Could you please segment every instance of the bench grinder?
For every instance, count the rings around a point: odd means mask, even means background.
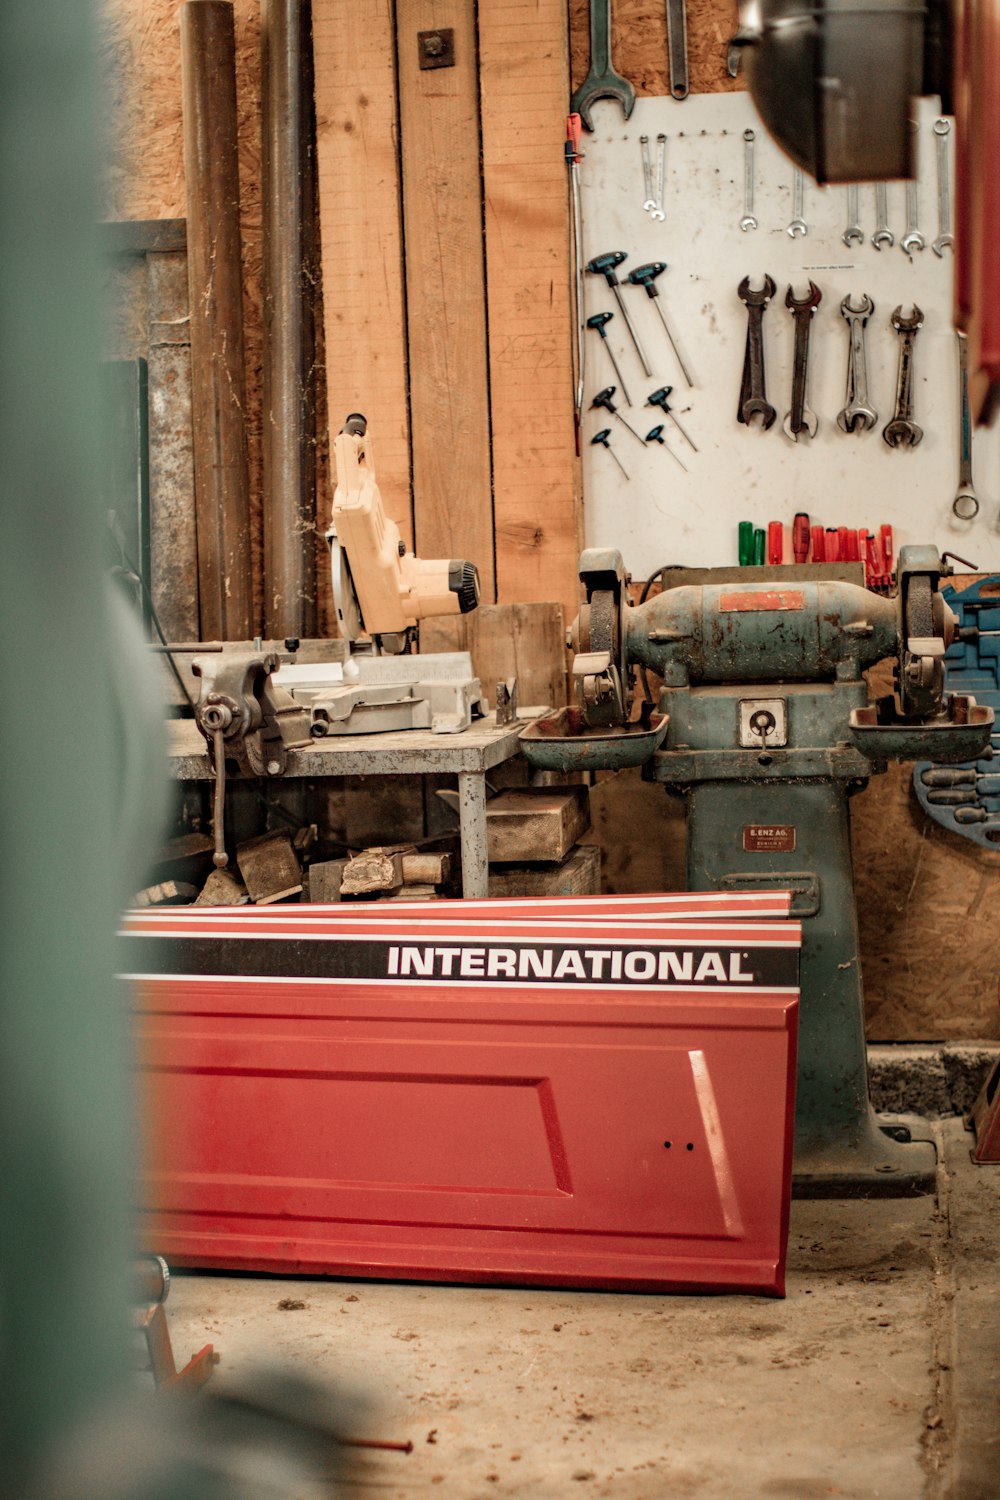
[[[900,551],[897,594],[890,599],[865,590],[860,569],[806,567],[681,570],[665,575],[663,592],[632,608],[620,553],[596,549],[583,552],[579,569],[587,597],[570,632],[577,706],[525,733],[524,752],[534,764],[566,769],[643,763],[645,775],[686,802],[688,884],[692,890],[786,888],[793,892],[792,914],[803,919],[794,1189],[801,1195],[904,1194],[933,1188],[936,1154],[931,1140],[915,1140],[903,1122],[878,1121],[869,1101],[857,919],[852,879],[848,800],[892,759],[969,760],[989,744],[993,713],[970,698],[944,694],[944,654],[951,641],[963,634],[937,588],[945,567],[934,548],[910,546]],[[651,672],[662,678],[658,714],[630,726],[636,677]],[[863,672],[886,658],[897,657],[896,694],[871,704]]]

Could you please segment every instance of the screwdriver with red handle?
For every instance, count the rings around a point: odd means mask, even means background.
[[[807,513],[799,512],[794,515],[792,530],[792,549],[794,562],[798,564],[804,564],[808,559],[810,543],[810,521]]]
[[[769,521],[767,529],[767,561],[769,565],[779,565],[783,563],[783,535],[784,529],[781,521]]]
[[[811,529],[812,551],[812,563],[820,563],[827,561],[825,544],[826,534],[822,525],[814,525]]]

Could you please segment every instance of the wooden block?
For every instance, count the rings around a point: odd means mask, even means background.
[[[560,862],[589,826],[588,788],[581,786],[559,788],[511,788],[502,792],[488,802],[486,812],[489,862]]]
[[[403,883],[402,863],[403,857],[401,852],[376,848],[366,850],[348,861],[342,875],[341,896],[371,894],[376,892],[397,890]]]
[[[403,901],[429,901],[439,898],[436,886],[432,884],[416,884],[412,885],[405,885],[398,891],[382,898],[387,903]]]
[[[393,12],[385,0],[313,0],[312,13],[317,143],[317,166],[329,420],[331,433],[337,433],[350,411],[367,415],[379,486],[387,512],[412,542],[412,519],[405,321]]]
[[[556,599],[572,619],[579,601],[578,560],[582,542],[581,477],[575,450],[571,354],[570,233],[566,171],[562,150],[567,113],[568,37],[565,0],[494,0],[478,8],[489,341],[489,386],[492,418],[497,601]]]
[[[495,600],[493,512],[491,478],[483,224],[475,0],[411,0],[396,9],[396,53],[398,65],[415,542],[422,557],[468,558],[478,565],[484,601]],[[418,32],[450,28],[454,34],[455,66],[423,70],[419,67]],[[515,275],[518,295],[524,298],[526,285]]]
[[[420,627],[420,651],[468,650],[488,704],[493,708],[497,683],[516,676],[517,696],[520,705],[546,705],[556,708],[567,703],[567,658],[563,607],[555,601],[484,606],[464,617],[425,620]]]
[[[300,867],[288,832],[275,830],[241,844],[237,847],[237,863],[251,899],[257,904],[269,904],[301,892],[302,884]]]
[[[599,894],[601,889],[601,867],[600,848],[595,845],[576,845],[562,864],[550,866],[513,866],[491,867],[489,875],[489,896],[494,897],[523,897],[546,896],[568,897]]]
[[[145,908],[169,905],[188,904],[193,902],[197,893],[197,887],[181,881],[168,880],[147,887],[136,894],[134,904],[140,908]]]
[[[208,834],[192,832],[169,839],[161,848],[155,863],[155,872],[160,879],[174,879],[200,886],[211,865],[215,842]]]
[[[212,870],[194,904],[213,906],[241,906],[249,903],[250,897],[245,887],[233,872],[227,868]]]
[[[408,887],[422,885],[436,886],[448,879],[451,869],[451,859],[447,853],[424,853],[402,854],[402,873],[404,885]]]
[[[332,903],[341,901],[341,888],[343,873],[349,861],[344,859],[312,863],[307,871],[306,899],[313,903]]]

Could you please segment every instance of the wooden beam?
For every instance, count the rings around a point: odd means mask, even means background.
[[[411,0],[398,11],[396,37],[399,74],[415,529],[417,550],[426,557],[471,558],[479,568],[485,602],[495,598],[486,343],[485,286],[475,16],[475,0]],[[454,65],[421,69],[418,34],[451,28],[454,35]]]
[[[368,418],[380,490],[388,513],[412,541],[412,517],[404,303],[393,16],[392,0],[313,0],[313,24],[319,208],[329,420],[332,433],[338,432],[348,412],[362,411]]]
[[[563,149],[568,97],[568,38],[565,0],[480,0],[479,27],[494,494],[498,598],[502,603],[518,600],[558,600],[572,619],[580,598],[577,568],[582,539],[579,465],[575,457],[571,355],[570,224]]]

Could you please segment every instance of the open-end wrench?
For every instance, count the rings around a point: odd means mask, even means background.
[[[918,226],[919,210],[918,179],[914,177],[906,182],[906,230],[900,242],[901,249],[912,259],[914,250],[923,251],[926,241]]]
[[[776,285],[773,279],[765,272],[763,288],[758,291],[751,291],[749,277],[744,277],[738,288],[738,295],[747,307],[748,317],[747,339],[737,420],[749,426],[754,415],[761,415],[763,428],[769,429],[776,417],[775,409],[766,401],[764,354],[762,327],[763,312],[776,291]]]
[[[908,318],[903,318],[901,305],[891,314],[891,322],[900,339],[895,414],[883,430],[883,438],[890,447],[897,448],[903,446],[915,447],[922,439],[923,431],[913,420],[913,351],[917,332],[923,323],[923,313],[915,303]]]
[[[875,426],[878,419],[877,414],[869,404],[864,330],[868,319],[874,312],[874,304],[868,294],[863,294],[861,307],[855,307],[849,293],[841,302],[841,314],[849,324],[850,342],[845,406],[837,416],[838,426],[845,432],[864,432]]]
[[[959,352],[960,400],[960,456],[958,489],[953,502],[953,512],[960,520],[973,520],[979,511],[979,501],[974,488],[972,472],[972,431],[968,384],[968,361],[967,340],[964,332],[956,330]]]
[[[667,136],[662,132],[657,135],[657,193],[655,206],[651,212],[651,218],[655,221],[662,222],[665,218],[665,212],[663,206],[665,183],[666,144]]]
[[[641,135],[640,140],[645,198],[643,206],[644,211],[651,212],[656,206],[656,201],[654,196],[652,163],[649,147],[649,135]]]
[[[943,117],[935,121],[933,129],[936,140],[938,196],[938,235],[932,244],[932,250],[939,257],[943,258],[944,249],[955,244],[950,229],[951,212],[950,203],[950,167],[948,137],[951,128],[950,121]]]
[[[632,402],[620,370],[611,344],[606,332],[606,324],[615,316],[609,311],[604,311],[591,316],[586,319],[586,326],[596,331],[602,339],[620,385],[623,396],[627,405],[631,408]]]
[[[686,15],[685,0],[666,0],[666,13],[669,79],[669,89],[672,98],[679,101],[687,98],[689,90]]]
[[[666,263],[658,261],[641,265],[628,273],[629,282],[643,287],[649,297],[653,302],[673,351],[688,386],[693,386],[693,379],[663,309],[659,296],[658,290],[654,284],[655,278],[668,268]]]
[[[894,243],[894,236],[889,228],[888,219],[888,209],[887,186],[886,182],[877,182],[875,186],[876,220],[876,229],[871,238],[871,242],[875,249],[879,251],[884,247],[891,247]]]
[[[744,214],[740,222],[740,229],[745,232],[758,227],[758,221],[753,212],[754,204],[754,153],[755,131],[748,127],[743,133],[744,147]]]
[[[808,296],[801,301],[795,299],[793,285],[787,288],[785,304],[791,311],[794,322],[794,364],[791,409],[784,419],[783,430],[790,439],[797,442],[799,434],[804,430],[813,438],[818,428],[818,419],[806,404],[808,357],[812,318],[822,298],[819,288],[810,279]]]
[[[848,224],[842,236],[843,241],[848,247],[854,242],[863,243],[865,237],[859,223],[860,211],[859,184],[848,184],[847,192],[848,216]]]
[[[792,218],[787,227],[787,232],[793,239],[797,236],[805,236],[809,231],[804,219],[804,198],[805,182],[804,175],[800,169],[795,167],[793,177],[793,201]]]
[[[587,262],[586,268],[587,272],[604,276],[614,295],[645,374],[651,377],[652,371],[626,305],[622,296],[616,272],[616,268],[626,259],[626,251],[614,251],[596,257]]]
[[[592,133],[594,129],[591,114],[592,104],[602,98],[616,98],[621,105],[626,119],[630,118],[635,102],[635,91],[633,85],[614,71],[611,62],[611,0],[590,0],[589,14],[591,59],[589,72],[584,82],[571,98],[570,111],[579,114],[585,128]]]

